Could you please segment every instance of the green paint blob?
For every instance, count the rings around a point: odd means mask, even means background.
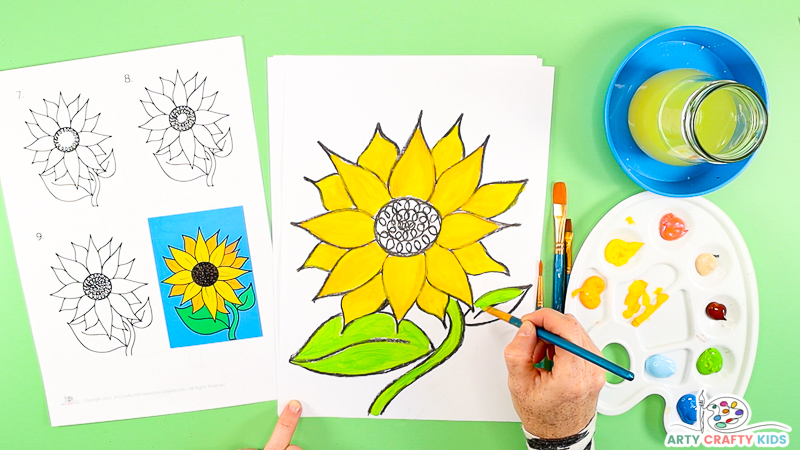
[[[723,363],[722,357],[719,351],[715,348],[709,348],[702,353],[698,359],[696,365],[697,369],[701,374],[706,375],[718,372],[721,370]]]

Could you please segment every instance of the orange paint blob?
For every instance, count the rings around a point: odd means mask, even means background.
[[[685,224],[682,219],[679,218],[671,213],[668,213],[661,218],[659,228],[661,237],[665,240],[669,241],[673,241],[678,239],[687,233],[688,231]]]
[[[605,288],[605,284],[602,278],[596,276],[588,277],[580,289],[573,291],[572,296],[573,297],[579,294],[580,301],[587,309],[593,309],[600,305],[600,295]]]

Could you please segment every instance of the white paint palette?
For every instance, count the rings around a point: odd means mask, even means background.
[[[704,388],[708,397],[724,394],[743,396],[750,378],[755,359],[758,336],[758,293],[753,265],[744,240],[735,225],[723,211],[705,198],[669,198],[643,191],[624,200],[607,213],[590,233],[575,261],[567,291],[566,312],[576,316],[599,348],[616,343],[627,351],[635,380],[616,384],[606,383],[599,397],[598,412],[612,416],[626,412],[647,396],[657,394],[665,399],[664,426],[681,422],[676,409],[677,402],[685,394],[696,394]],[[645,280],[650,301],[655,304],[655,289],[660,288],[670,297],[637,328],[630,324],[645,308],[630,318],[623,317],[628,289],[635,280]],[[645,244],[623,265],[618,267],[608,262],[604,255],[605,247],[614,239]],[[606,286],[600,295],[600,306],[588,310],[573,293],[592,275],[602,278]],[[683,220],[688,232],[674,241],[663,240],[659,231],[660,219],[669,212]],[[708,375],[701,374],[696,367],[697,358],[708,348],[718,348],[723,360],[722,370]],[[675,362],[675,374],[665,378],[654,377],[645,370],[645,361],[657,353]],[[697,272],[694,261],[703,252],[719,256],[716,270],[704,277]],[[727,307],[727,321],[714,320],[706,315],[706,306],[711,302],[721,303]]]

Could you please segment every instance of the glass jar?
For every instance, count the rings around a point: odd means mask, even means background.
[[[638,88],[631,101],[628,113],[628,123],[631,134],[637,145],[649,156],[664,163],[675,166],[689,166],[705,162],[720,164],[741,161],[756,151],[765,136],[768,116],[765,103],[755,91],[749,87],[729,80],[718,80],[707,73],[694,69],[674,69],[659,73],[648,79]]]

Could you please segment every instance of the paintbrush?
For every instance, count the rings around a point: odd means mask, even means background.
[[[543,292],[543,263],[540,259],[539,266],[538,281],[537,288],[536,305],[536,309],[541,309],[543,306],[544,295]]]
[[[608,371],[626,380],[631,381],[634,379],[634,374],[628,370],[614,363],[560,337],[542,328],[536,327],[537,337],[542,340],[571,353]],[[519,328],[522,324],[522,320],[512,315],[496,309],[491,306],[483,307],[484,311]]]
[[[560,312],[564,313],[565,285],[565,246],[564,244],[567,196],[566,185],[562,182],[556,182],[553,187],[553,193],[552,197],[553,205],[554,227],[555,240],[554,255],[553,290],[552,301],[552,308]]]
[[[568,287],[573,263],[572,245],[573,237],[572,220],[567,217],[565,227],[565,248],[566,260],[565,279],[564,284],[565,288],[564,297],[564,302],[565,304],[567,294],[566,289]]]

